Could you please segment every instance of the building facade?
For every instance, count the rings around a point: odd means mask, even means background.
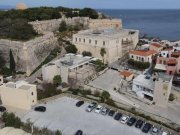
[[[148,75],[141,74],[136,77],[133,81],[133,85],[132,90],[136,93],[138,97],[148,99],[151,101],[153,101],[156,105],[161,106],[166,106],[168,102],[169,96],[171,91],[172,83],[172,76],[166,75],[168,74],[160,73],[159,74],[153,75],[152,76]]]
[[[92,29],[108,28],[119,28],[117,29],[122,28],[122,20],[120,19],[90,19],[89,22],[89,28]]]
[[[43,66],[42,69],[42,71],[43,81],[52,83],[53,81],[54,76],[59,75],[61,76],[62,82],[69,83],[69,79],[70,81],[72,79],[81,82],[82,84],[84,80],[90,76],[94,74],[95,74],[95,70],[93,65],[89,62],[93,60],[93,58],[91,57],[86,57],[88,56],[83,57],[82,55],[68,54],[66,54],[66,55],[58,60],[55,61]]]
[[[2,102],[3,105],[18,108],[25,110],[30,110],[34,104],[35,105],[37,102],[37,92],[36,85],[29,84],[26,82],[22,81],[14,83],[15,82],[9,82],[4,84],[0,86],[0,95]]]
[[[150,48],[148,49],[153,50],[159,53],[160,52],[163,50],[163,46],[161,44],[157,43],[151,43],[150,46]]]
[[[113,62],[117,60],[127,53],[131,50],[134,49],[138,42],[139,38],[139,31],[135,30],[119,29],[108,29],[98,30],[88,29],[90,30],[81,31],[78,33],[73,35],[73,44],[77,46],[78,52],[80,54],[84,51],[88,51],[92,53],[92,56],[104,61],[104,63],[106,63],[108,64]],[[101,50],[104,49],[105,51],[105,53],[103,57],[101,54]]]
[[[158,53],[156,51],[152,50],[133,50],[129,52],[129,58],[135,60],[133,61],[147,62],[151,63],[153,59],[153,57]]]

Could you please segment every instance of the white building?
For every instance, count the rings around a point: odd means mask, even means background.
[[[118,29],[104,29],[98,30],[88,29],[90,30],[85,30],[81,31],[76,34],[73,35],[73,44],[75,44],[78,50],[78,53],[82,53],[84,51],[88,51],[92,53],[92,56],[102,60],[104,60],[105,63],[111,63],[117,60],[127,53],[131,50],[134,49],[138,42],[139,38],[139,32],[138,30]],[[104,56],[101,56],[100,51],[101,53],[102,48],[105,49],[106,54],[105,52]]]
[[[158,53],[156,51],[152,50],[133,50],[129,52],[129,58],[135,60],[133,61],[147,62],[151,63],[153,58],[153,56],[154,56]]]
[[[37,102],[37,94],[36,85],[28,84],[29,83],[22,81],[20,81],[15,83],[13,82],[9,82],[4,84],[0,86],[0,97],[2,101],[2,104],[6,106],[9,106],[26,110],[30,110],[32,106],[36,104]]]
[[[148,75],[140,74],[133,80],[133,85],[132,89],[137,95],[138,96],[142,98],[146,98],[150,100],[155,102],[156,105],[161,106],[166,106],[168,102],[169,95],[171,91],[172,83],[172,76],[171,76],[164,74],[160,74],[152,76]]]
[[[46,65],[42,67],[42,72],[43,80],[47,82],[51,82],[52,84],[54,76],[59,75],[61,76],[63,82],[69,83],[69,79],[74,79],[78,80],[78,79],[83,81],[83,80],[92,75],[95,73],[94,68],[89,62],[93,60],[93,58],[91,57],[86,56],[84,57],[81,55],[70,54],[66,54],[66,55],[58,60],[57,60]]]

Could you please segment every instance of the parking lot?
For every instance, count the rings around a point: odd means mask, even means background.
[[[35,126],[40,127],[47,127],[47,128],[55,131],[56,129],[61,130],[63,135],[74,135],[77,130],[82,130],[84,134],[82,135],[133,135],[143,135],[146,133],[143,133],[140,129],[136,129],[134,126],[130,127],[125,124],[121,124],[120,121],[117,121],[113,119],[114,118],[107,115],[106,116],[99,114],[95,113],[94,111],[90,112],[86,112],[85,110],[88,105],[88,103],[86,103],[80,107],[76,107],[75,105],[78,100],[66,97],[62,97],[53,101],[51,101],[45,104],[46,108],[46,112],[36,112],[32,110],[32,111],[28,113],[23,117],[20,119],[25,122],[29,119]]]

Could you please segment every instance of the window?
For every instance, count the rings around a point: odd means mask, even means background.
[[[85,44],[85,39],[83,40],[84,42]]]
[[[34,99],[32,102],[34,103]]]
[[[81,42],[81,38],[79,38],[79,42]]]
[[[77,39],[76,37],[76,41],[77,43]]]
[[[133,58],[133,55],[130,57]]]
[[[105,41],[103,41],[103,45],[105,45]]]
[[[34,95],[32,91],[31,95],[33,96]]]
[[[97,40],[95,40],[95,44],[97,45]]]
[[[91,40],[89,40],[89,43],[91,43]]]

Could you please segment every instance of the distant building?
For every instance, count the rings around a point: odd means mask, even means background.
[[[71,79],[78,80],[82,82],[87,78],[95,73],[95,71],[94,66],[89,62],[93,60],[93,58],[91,57],[86,56],[84,57],[81,55],[70,54],[66,54],[66,55],[58,60],[55,61],[43,66],[42,69],[42,71],[43,81],[47,82],[51,82],[52,84],[54,76],[59,75],[61,76],[63,82],[69,83],[70,78]]]
[[[30,110],[32,106],[36,104],[37,102],[37,94],[36,85],[28,84],[29,83],[22,81],[20,81],[15,83],[13,82],[9,82],[4,84],[0,86],[0,97],[2,101],[2,104],[6,106],[9,106],[26,110]]]
[[[125,71],[120,72],[120,76],[126,80],[127,81],[131,81],[133,79],[134,75],[132,72],[128,71],[125,70]]]
[[[16,9],[19,10],[24,10],[28,8],[26,4],[24,3],[19,3],[16,5]]]
[[[143,62],[147,62],[151,63],[153,59],[153,57],[158,53],[156,51],[152,50],[133,50],[129,52],[129,58],[134,60],[137,61]]]
[[[157,43],[151,43],[150,46],[150,48],[148,49],[153,50],[159,53],[160,52],[163,50],[163,46],[161,44]]]
[[[106,63],[111,63],[117,60],[129,52],[129,50],[130,50],[134,49],[138,42],[139,38],[139,32],[138,30],[118,29],[104,29],[98,30],[88,29],[90,30],[85,30],[81,31],[76,34],[73,35],[73,44],[75,44],[78,49],[78,53],[82,53],[84,51],[88,51],[92,53],[92,56],[102,60]],[[102,47],[106,52],[102,58],[101,54],[101,52],[100,54]]]
[[[158,75],[151,76],[142,74],[138,75],[133,81],[133,87],[132,89],[139,97],[148,99],[154,102],[155,102],[156,105],[161,106],[166,106],[168,101],[169,95],[171,91],[172,81],[172,76],[166,75],[168,74],[163,74],[159,73]]]
[[[119,28],[117,29],[122,28],[122,20],[120,19],[92,19],[90,20],[89,21],[89,28],[92,29],[102,29],[107,28],[105,29],[110,28]]]
[[[172,53],[173,51],[174,53],[173,48],[166,48],[168,49],[164,49],[160,52],[160,56],[163,57],[170,57]]]

